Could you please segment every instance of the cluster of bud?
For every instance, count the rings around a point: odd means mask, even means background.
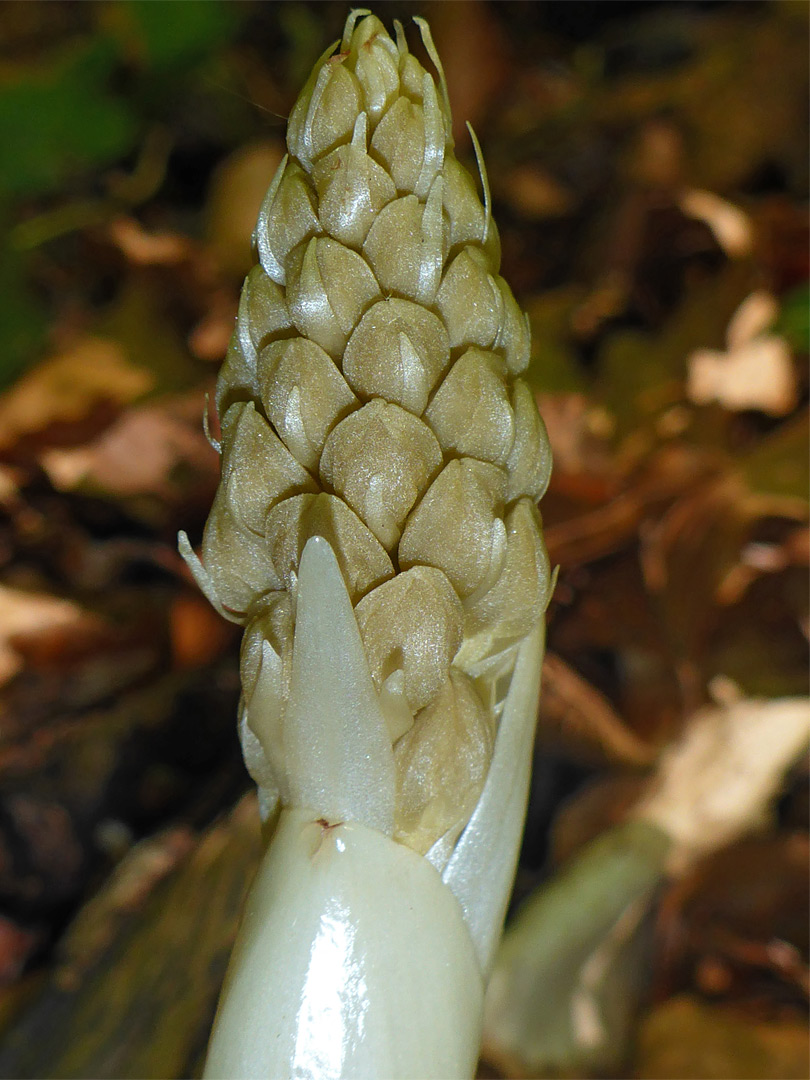
[[[394,40],[374,16],[350,17],[340,50],[323,56],[290,114],[285,157],[263,203],[254,239],[260,259],[245,281],[235,334],[215,392],[221,422],[222,479],[204,534],[198,577],[223,614],[244,625],[242,737],[246,760],[260,787],[285,799],[284,711],[289,692],[299,561],[309,537],[324,536],[336,555],[354,610],[371,674],[391,735],[396,773],[395,838],[420,852],[464,827],[484,785],[515,650],[542,617],[549,591],[549,568],[536,504],[547,484],[551,458],[532,392],[520,376],[529,362],[528,322],[499,272],[500,251],[484,176],[482,202],[473,179],[454,157],[449,106],[441,68],[425,24],[418,20],[438,83],[410,52],[399,25]]]

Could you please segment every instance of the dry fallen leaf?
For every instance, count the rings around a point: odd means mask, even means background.
[[[98,629],[98,619],[68,600],[40,593],[30,593],[0,584],[0,662],[0,685],[7,683],[24,665],[22,642],[28,643],[38,636],[50,637],[56,632],[62,635],[86,634]]]
[[[673,1077],[692,1080],[802,1080],[808,1076],[807,1021],[790,1015],[784,1019],[757,1020],[721,1005],[708,1004],[697,998],[681,995],[658,1005],[640,1026],[637,1064],[634,1074],[640,1080],[669,1080]]]
[[[154,385],[150,373],[129,363],[119,345],[111,340],[88,336],[77,341],[68,349],[43,361],[19,379],[0,399],[0,452],[12,449],[21,439],[45,433],[51,426],[75,424],[85,419],[95,407],[112,404],[116,408],[129,403],[144,395]]]
[[[489,6],[477,0],[457,0],[451,4],[434,4],[430,13],[430,23],[437,50],[442,59],[452,105],[454,139],[457,147],[469,147],[468,121],[476,130],[495,100],[499,99],[502,87],[511,74],[500,24]]]
[[[572,211],[575,202],[570,191],[546,169],[534,162],[512,168],[499,187],[499,191],[507,200],[512,208],[530,220],[540,220],[562,216]]]
[[[636,806],[634,816],[662,830],[674,843],[667,860],[670,873],[680,875],[698,860],[767,822],[772,802],[779,793],[786,773],[795,762],[804,758],[810,739],[810,699],[803,696],[777,699],[742,698],[728,705],[704,707],[691,717],[680,740],[667,748],[644,797]]]
[[[635,765],[648,765],[654,760],[656,751],[637,736],[625,723],[606,698],[555,653],[547,652],[543,667],[543,694],[541,702],[541,718],[560,730],[563,737],[569,736],[599,750],[610,759]]]
[[[774,416],[788,415],[797,405],[797,381],[788,344],[783,337],[765,332],[778,313],[778,305],[770,293],[760,290],[749,295],[738,308],[731,320],[726,333],[727,351],[700,349],[693,352],[688,362],[687,394],[697,405],[705,405],[713,401],[732,411],[755,409]]]
[[[538,406],[544,421],[554,453],[554,467],[551,483],[556,486],[562,483],[567,491],[569,484],[581,477],[589,486],[596,483],[601,499],[604,495],[605,485],[611,486],[614,482],[614,464],[610,444],[604,430],[604,415],[591,404],[585,394],[578,392],[537,394]]]
[[[806,526],[798,526],[790,530],[781,542],[771,543],[751,541],[741,549],[739,562],[728,571],[718,586],[716,598],[718,603],[727,606],[737,603],[754,580],[766,574],[774,574],[793,566],[810,567],[810,529]]]
[[[789,347],[784,339],[775,335],[763,335],[732,352],[724,353],[711,350],[698,350],[690,357],[687,389],[690,399],[700,406],[716,401],[731,411],[755,409],[772,416],[785,416],[794,409],[797,401],[796,383]]]
[[[97,489],[124,496],[151,494],[169,498],[175,489],[172,480],[178,467],[186,465],[203,474],[210,473],[215,483],[218,466],[216,454],[204,438],[199,417],[200,399],[197,393],[192,399],[170,399],[128,410],[94,441],[76,448],[52,448],[41,455],[40,462],[56,488],[67,492],[87,483]]]
[[[140,266],[157,266],[174,265],[190,257],[193,248],[190,239],[181,234],[168,232],[151,233],[144,229],[136,219],[128,217],[119,217],[109,225],[108,236],[132,265]]]
[[[711,230],[721,247],[730,258],[741,258],[751,253],[753,242],[753,229],[750,219],[740,208],[710,192],[696,189],[687,189],[678,202],[684,214],[697,220],[703,221]]]
[[[774,296],[765,290],[755,290],[746,297],[738,307],[729,321],[726,333],[726,340],[730,352],[736,350],[766,331],[779,314],[779,306]]]
[[[214,661],[234,637],[233,624],[221,619],[202,597],[185,595],[174,599],[169,616],[169,628],[174,669],[185,670],[201,667]]]

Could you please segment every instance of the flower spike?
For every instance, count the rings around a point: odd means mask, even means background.
[[[484,986],[510,891],[525,811],[543,644],[542,622],[552,583],[536,502],[547,484],[551,454],[531,389],[522,378],[531,351],[527,321],[499,271],[500,247],[480,145],[473,137],[483,193],[454,155],[447,83],[427,23],[416,20],[436,77],[414,57],[398,24],[393,39],[376,16],[357,9],[348,16],[342,40],[322,54],[289,117],[286,155],[262,205],[254,237],[259,261],[245,282],[234,336],[215,391],[221,423],[222,478],[197,557],[183,533],[179,544],[199,585],[221,614],[244,625],[240,739],[271,833],[246,909],[209,1047],[205,1076],[339,1080],[343,1078],[470,1077],[475,1069]]]

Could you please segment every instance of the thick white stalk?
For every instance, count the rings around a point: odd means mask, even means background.
[[[456,899],[427,860],[373,829],[352,822],[326,826],[311,812],[296,809],[284,810],[249,894],[237,944],[232,957],[211,1040],[205,1074],[209,1078],[295,1078],[299,1080],[337,1080],[344,1077],[451,1079],[474,1075],[484,988],[475,951]]]
[[[488,780],[473,816],[456,844],[423,857],[385,833],[390,750],[379,739],[387,723],[377,704],[344,581],[328,540],[313,536],[301,556],[293,662],[293,691],[280,735],[288,750],[289,785],[294,805],[283,810],[248,897],[209,1048],[205,1077],[313,1080],[398,1080],[402,1078],[462,1078],[472,1076],[478,1054],[485,974],[500,927],[516,858],[528,785],[530,753],[542,652],[540,627],[521,644],[503,710]],[[263,714],[251,715],[264,701],[255,691],[248,706],[248,721],[262,739],[271,739]],[[312,778],[311,757],[302,749],[307,740],[320,766]],[[354,746],[354,768],[344,761],[346,746]],[[334,668],[336,654],[344,661],[339,675]],[[302,808],[304,792],[316,809]]]

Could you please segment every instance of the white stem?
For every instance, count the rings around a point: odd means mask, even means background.
[[[391,1080],[452,1080],[473,1075],[478,1052],[483,986],[476,954],[458,902],[427,860],[371,828],[354,823],[326,825],[305,810],[284,810],[250,892],[216,1018],[204,1077],[316,1080],[363,1077]]]

